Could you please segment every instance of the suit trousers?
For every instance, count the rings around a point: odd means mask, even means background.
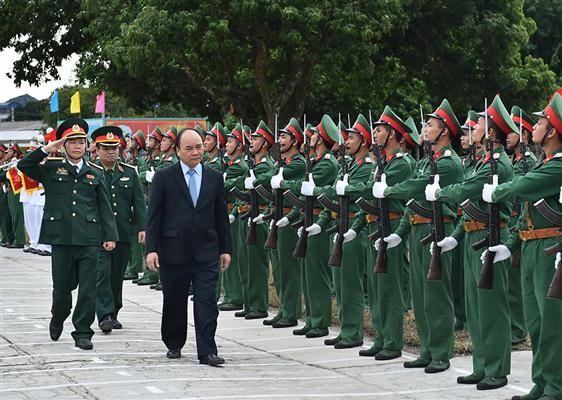
[[[194,294],[193,310],[198,359],[213,354],[217,355],[217,349],[215,341],[215,334],[217,326],[218,309],[215,297],[215,289],[219,271],[217,261],[205,262],[200,263],[193,260],[190,262],[177,264],[160,262],[160,278],[163,290],[163,305],[161,331],[162,339],[168,349],[181,349],[185,345],[187,333],[187,322],[188,288],[192,283]]]

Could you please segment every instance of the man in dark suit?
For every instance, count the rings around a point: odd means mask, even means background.
[[[215,297],[215,290],[219,269],[224,270],[230,265],[231,237],[222,174],[212,169],[202,165],[203,143],[195,130],[187,129],[179,133],[176,142],[178,162],[170,167],[157,171],[153,179],[148,211],[147,233],[146,237],[147,265],[153,271],[160,270],[160,277],[163,290],[162,338],[168,349],[167,358],[179,358],[186,340],[188,287],[192,282],[194,293],[194,316],[198,357],[201,364],[216,366],[224,363],[224,359],[217,356],[217,347],[214,339],[217,323],[218,310]]]

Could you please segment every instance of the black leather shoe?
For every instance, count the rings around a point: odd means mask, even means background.
[[[158,284],[158,283],[154,284],[153,284],[148,287],[151,289],[156,289],[156,288]]]
[[[93,348],[93,344],[92,344],[91,340],[90,340],[86,338],[78,338],[75,342],[75,347],[77,347],[83,350],[92,350]]]
[[[211,354],[203,357],[199,359],[199,363],[202,364],[206,364],[211,366],[216,367],[225,363],[225,361],[223,358],[219,357],[216,355]]]
[[[477,384],[484,379],[484,376],[479,374],[478,374],[473,373],[466,376],[461,376],[457,378],[457,383],[460,384]]]
[[[305,334],[306,338],[317,338],[321,337],[328,336],[329,332],[329,330],[327,329],[319,329],[315,328],[310,330]]]
[[[398,358],[402,356],[402,354],[400,350],[384,350],[384,349],[375,355],[375,359],[379,361],[384,360],[390,360]]]
[[[304,335],[312,329],[310,326],[306,325],[302,327],[303,328],[293,330],[293,335],[301,336]]]
[[[341,337],[339,334],[337,337],[330,339],[328,339],[324,340],[324,344],[329,346],[333,346],[334,345],[343,339]]]
[[[51,256],[51,252],[46,250],[38,250],[35,254],[42,256]]]
[[[359,351],[359,356],[368,357],[373,357],[377,355],[378,353],[382,351],[382,348],[378,347],[372,347],[369,349],[364,349]]]
[[[499,388],[504,386],[507,385],[508,381],[506,377],[485,377],[484,379],[479,382],[476,386],[477,390],[491,390]]]
[[[235,312],[234,316],[240,318],[245,318],[245,317],[247,314],[247,312],[243,310],[241,311]]]
[[[23,252],[28,253],[36,254],[36,250],[31,247],[28,247],[23,249]]]
[[[109,315],[105,317],[99,323],[99,327],[102,332],[105,333],[111,333],[114,324],[110,316]]]
[[[265,325],[272,325],[277,322],[281,320],[281,316],[279,315],[277,315],[273,317],[274,318],[264,320],[263,323]]]
[[[422,357],[418,357],[417,359],[411,361],[407,361],[403,363],[404,368],[423,368],[427,367],[430,363],[430,361]]]
[[[161,284],[160,282],[156,284],[154,288],[155,291],[162,291],[163,289]]]
[[[363,345],[363,340],[353,341],[346,339],[342,339],[334,345],[335,350],[336,349],[345,349],[350,348],[359,347]]]
[[[245,319],[249,320],[252,319],[260,319],[269,317],[267,312],[250,312],[245,315]]]
[[[298,321],[294,320],[294,321],[283,320],[279,320],[279,321],[273,324],[272,327],[275,328],[284,328],[293,327],[298,325]]]
[[[543,393],[543,390],[541,389],[536,385],[534,385],[530,392],[524,395],[516,395],[512,397],[511,396],[511,400],[538,400],[542,397]]]
[[[169,349],[167,353],[166,352],[166,357],[170,359],[176,359],[181,358],[181,350],[179,349]]]
[[[53,319],[52,318],[49,325],[49,329],[50,337],[53,341],[57,341],[61,335],[63,330],[63,323],[59,323],[57,322]]]
[[[239,305],[227,303],[223,303],[219,305],[218,308],[221,311],[234,311],[243,310],[243,305]]]
[[[122,329],[123,327],[121,323],[116,319],[116,317],[111,316],[111,319],[113,323],[113,329]]]
[[[433,360],[426,368],[425,366],[424,372],[430,374],[443,372],[450,368],[450,363],[447,361],[437,361]]]

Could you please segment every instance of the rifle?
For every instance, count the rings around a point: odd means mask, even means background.
[[[488,247],[495,246],[500,244],[500,207],[498,203],[490,203],[489,207],[488,224]],[[488,250],[486,254],[480,276],[477,285],[478,288],[491,289],[493,285],[493,265],[495,253]],[[488,129],[487,98],[485,101],[485,124],[487,144],[487,149],[490,159],[490,171],[489,184],[493,183],[493,177],[498,174],[497,165],[497,161],[494,157],[493,151],[494,139],[490,137]]]
[[[273,205],[274,209],[271,227],[268,234],[264,247],[270,249],[277,249],[278,230],[277,221],[283,218],[283,192],[281,188],[273,190]],[[281,147],[277,137],[278,126],[277,123],[277,114],[275,117],[275,138],[276,142],[272,150],[274,159],[277,163],[280,171],[282,174],[284,162],[281,152]]]
[[[545,199],[542,199],[537,202],[534,205],[542,216],[550,222],[562,228],[562,214],[553,209],[546,203]],[[548,298],[562,299],[562,263],[559,262],[557,266],[547,294]],[[551,256],[558,252],[562,252],[562,241],[560,241],[556,244],[544,249],[546,255]]]
[[[308,231],[305,230],[313,224],[313,216],[314,196],[305,196],[304,203],[304,213],[303,228],[294,250],[293,257],[300,258],[305,258],[307,251]],[[311,138],[305,133],[305,138],[304,151],[306,159],[307,170],[306,171],[306,179],[310,180],[312,176],[313,163],[310,159],[310,144]],[[306,113],[304,116],[304,126],[306,131]]]
[[[257,225],[253,220],[255,218],[259,215],[259,207],[257,194],[255,189],[249,189],[248,192],[248,202],[250,205],[249,219],[250,218],[249,228],[247,232],[246,241],[246,245],[255,245],[257,242],[257,233],[256,229]],[[246,156],[249,169],[248,170],[248,177],[252,176],[253,169],[255,168],[255,156],[251,153],[249,140],[246,140],[244,130],[244,126],[241,122],[242,137],[244,141],[244,151]]]
[[[523,141],[522,124],[522,110],[520,110],[520,114],[519,116],[520,120],[519,125],[519,150],[523,156],[521,161],[522,165],[522,176],[526,175],[529,170],[529,164],[526,157],[527,148],[527,144]],[[513,216],[518,217],[521,212],[521,204],[518,202],[513,202]]]

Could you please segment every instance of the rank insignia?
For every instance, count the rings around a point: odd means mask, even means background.
[[[68,175],[68,171],[67,169],[63,167],[58,167],[60,168],[57,168],[56,174],[59,175]]]
[[[95,179],[95,176],[93,175],[87,174],[85,175],[87,179]]]

